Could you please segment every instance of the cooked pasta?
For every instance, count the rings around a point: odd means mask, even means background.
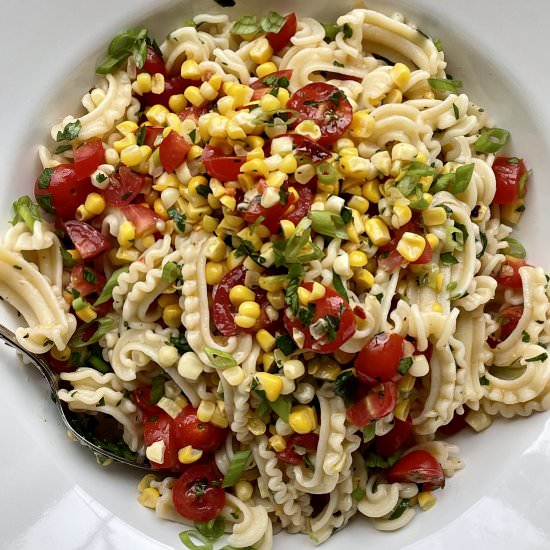
[[[55,144],[38,148],[43,170],[35,185],[36,204],[26,195],[14,203],[15,219],[0,244],[0,296],[20,312],[27,326],[16,329],[17,341],[34,353],[46,353],[61,382],[59,397],[86,435],[127,457],[150,464],[154,471],[139,484],[139,501],[162,518],[196,527],[181,534],[182,542],[215,540],[225,532],[230,547],[269,550],[277,529],[306,533],[321,544],[359,512],[381,531],[400,529],[436,502],[435,491],[464,466],[457,447],[444,439],[462,427],[483,431],[498,417],[524,416],[550,408],[550,324],[548,278],[543,269],[526,264],[523,246],[510,236],[525,207],[527,169],[522,158],[496,155],[510,137],[460,90],[462,84],[448,76],[443,48],[398,14],[391,17],[368,9],[354,9],[329,26],[297,14],[243,17],[233,22],[225,15],[198,14],[189,24],[171,32],[159,48],[144,29],[124,32],[111,43],[108,58],[98,68],[99,80],[81,100],[86,112],[71,114],[50,131]]]

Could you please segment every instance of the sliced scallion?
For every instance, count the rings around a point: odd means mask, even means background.
[[[454,180],[450,184],[449,188],[452,193],[456,195],[464,192],[468,187],[470,183],[475,167],[474,163],[461,166],[456,170]]]
[[[508,247],[504,250],[504,254],[517,258],[522,259],[526,259],[526,251],[522,244],[517,240],[510,237],[505,239],[508,243]]]
[[[181,541],[185,546],[191,550],[213,550],[213,544],[209,540],[196,530],[189,530],[179,533],[179,537]],[[199,543],[193,542],[195,541]]]
[[[223,489],[224,488],[230,487],[236,484],[239,480],[252,454],[251,450],[247,450],[243,451],[240,451],[234,454],[229,465],[227,472],[224,477],[222,484]]]
[[[484,130],[474,144],[475,151],[479,153],[493,153],[497,152],[508,143],[511,133],[504,129],[498,128],[491,128],[493,129]]]
[[[213,366],[222,370],[228,368],[232,367],[237,365],[237,362],[231,354],[227,352],[213,348],[209,347],[205,347],[204,350],[210,361]]]
[[[225,519],[221,516],[219,516],[207,522],[194,522],[195,527],[199,533],[208,539],[212,541],[216,541],[224,534],[225,530]]]
[[[322,162],[316,166],[316,170],[318,181],[324,184],[334,184],[337,180],[337,174],[334,168],[331,163],[326,162]]]
[[[340,215],[334,212],[326,211],[313,211],[308,215],[312,222],[312,228],[319,234],[331,237],[343,239],[348,239],[348,234],[345,228],[345,225]]]
[[[111,299],[113,290],[118,284],[118,279],[121,274],[129,271],[129,266],[125,266],[120,268],[113,272],[107,281],[101,293],[96,301],[95,300],[94,306],[100,305],[106,302]]]

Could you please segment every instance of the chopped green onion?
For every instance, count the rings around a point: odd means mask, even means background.
[[[204,522],[195,522],[194,524],[198,532],[209,540],[214,541],[218,540],[224,534],[225,530],[225,521],[222,516],[218,516],[210,521]]]
[[[372,440],[374,439],[376,430],[376,421],[375,423],[374,421],[369,424],[363,429],[363,443],[367,443]]]
[[[502,380],[514,380],[522,376],[526,370],[526,366],[520,367],[515,367],[511,366],[501,367],[493,366],[489,368],[490,374]]]
[[[479,153],[493,153],[497,152],[506,145],[510,137],[510,132],[504,129],[498,128],[491,128],[493,129],[484,130],[474,144],[475,151]]]
[[[412,176],[417,176],[421,177],[428,176],[433,176],[435,173],[435,168],[423,163],[416,161],[411,161],[406,165],[405,170],[407,175]]]
[[[240,451],[234,454],[229,465],[228,470],[223,479],[222,486],[224,488],[230,487],[236,484],[239,480],[252,454],[251,450],[246,450],[244,451]]]
[[[273,402],[269,402],[270,407],[284,422],[288,422],[289,415],[292,407],[292,402],[289,396],[280,396],[277,400]]]
[[[104,374],[112,372],[112,368],[105,361],[99,357],[91,355],[87,361],[90,366],[101,373]]]
[[[325,41],[331,42],[334,41],[339,31],[340,33],[341,29],[342,28],[335,24],[323,24],[323,26],[325,33]]]
[[[12,205],[13,210],[15,215],[11,222],[14,226],[17,222],[23,221],[31,232],[33,231],[35,221],[40,221],[41,219],[38,208],[38,205],[32,201],[30,197],[24,195],[15,201]]]
[[[96,301],[95,300],[94,306],[100,305],[108,301],[112,297],[112,293],[114,289],[118,284],[118,280],[121,274],[129,271],[129,266],[125,266],[120,268],[113,272],[107,281],[101,293]]]
[[[453,265],[458,263],[457,257],[456,259],[451,252],[445,252],[440,255],[440,259],[443,264],[446,265]]]
[[[334,212],[326,211],[312,211],[308,214],[311,221],[313,230],[322,235],[343,239],[348,239],[348,234],[345,228],[345,225],[340,215]]]
[[[362,489],[358,487],[352,491],[351,495],[354,500],[359,501],[363,499],[366,495],[365,491]]]
[[[76,262],[70,253],[64,248],[60,245],[60,250],[63,262],[64,267],[69,268],[75,267],[74,266]]]
[[[348,302],[349,302],[349,297],[342,280],[340,276],[333,270],[333,285],[335,290]]]
[[[456,120],[458,120],[460,118],[460,114],[459,109],[456,104],[453,103],[452,108],[453,106],[453,112]]]
[[[166,263],[163,267],[161,279],[169,283],[174,283],[181,273],[181,267],[175,262],[170,261]]]
[[[409,499],[402,499],[396,506],[392,512],[389,518],[390,520],[394,520],[397,519],[402,516],[402,514],[406,511],[409,506]]]
[[[433,89],[436,90],[451,92],[456,94],[462,86],[462,81],[459,80],[447,79],[429,78],[428,82]]]
[[[508,247],[503,251],[506,255],[521,259],[526,259],[526,251],[522,244],[517,240],[510,237],[505,239],[508,243]]]
[[[230,367],[237,366],[237,362],[231,354],[224,351],[209,347],[205,347],[204,350],[210,361],[213,366],[222,370]]]
[[[324,184],[334,184],[337,180],[337,174],[335,169],[332,164],[326,162],[322,162],[316,166],[316,170],[318,181]]]
[[[179,537],[181,541],[185,546],[191,550],[213,550],[213,544],[209,540],[196,530],[187,530],[189,531],[180,532]],[[194,540],[199,542],[199,544],[192,541]]]
[[[430,193],[433,194],[447,189],[447,188],[455,179],[455,173],[449,173],[447,174],[443,174],[438,177],[431,186],[429,190]]]
[[[403,357],[399,362],[397,369],[399,373],[403,375],[407,374],[411,367],[413,363],[413,359],[409,356],[410,357]]]
[[[475,166],[475,163],[470,164],[461,166],[456,170],[454,180],[450,184],[450,190],[454,195],[459,194],[464,192],[467,188],[471,180]]]
[[[404,197],[408,197],[410,195],[415,192],[418,184],[418,178],[413,175],[406,174],[397,184],[396,187],[401,193]]]
[[[267,33],[278,33],[283,27],[287,19],[276,12],[271,11],[260,21],[260,26],[263,31]]]
[[[75,312],[76,311],[80,311],[90,305],[83,297],[79,296],[72,301],[72,306]]]
[[[240,18],[235,22],[229,32],[236,35],[243,36],[251,35],[257,33],[260,29],[260,25],[255,15],[245,15]]]
[[[97,342],[111,329],[115,322],[114,318],[109,316],[99,318],[95,321],[99,326],[92,336],[86,341],[83,340],[85,332],[89,329],[89,325],[81,325],[69,342],[71,349],[83,348]]]

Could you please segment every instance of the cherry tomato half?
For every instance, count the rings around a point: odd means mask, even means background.
[[[298,134],[285,134],[278,137],[288,137],[292,138],[294,147],[297,153],[311,158],[313,163],[321,162],[330,159],[332,156],[332,152],[327,149],[316,142],[305,136],[302,136]]]
[[[506,256],[506,262],[502,265],[498,274],[495,278],[498,284],[507,288],[518,289],[522,289],[522,283],[521,276],[519,272],[520,268],[527,265],[527,261],[510,256]]]
[[[403,337],[395,333],[381,333],[374,336],[363,348],[357,357],[354,364],[357,376],[361,382],[372,385],[376,384],[380,382],[395,381],[399,380],[401,376],[397,369],[400,361],[403,357],[403,347],[404,341]]]
[[[179,449],[190,445],[194,448],[209,452],[216,450],[222,445],[226,438],[227,430],[218,427],[209,422],[201,422],[197,416],[197,409],[189,405],[183,411],[173,422],[175,439]]]
[[[386,435],[376,437],[374,441],[375,451],[378,454],[385,457],[389,457],[393,455],[407,444],[411,443],[413,432],[410,416],[406,421],[395,419],[394,426]]]
[[[191,144],[186,139],[172,130],[163,140],[160,145],[159,150],[160,161],[165,170],[170,173],[172,172],[186,160]]]
[[[445,482],[445,477],[441,466],[437,460],[429,453],[423,450],[417,450],[409,453],[404,456],[388,471],[386,476],[388,481],[392,483],[397,482],[411,482],[424,485],[423,490],[429,490],[444,486]]]
[[[266,37],[274,51],[274,52],[278,52],[290,43],[290,39],[293,37],[297,30],[297,19],[296,14],[293,12],[286,17],[286,20],[281,29],[276,33],[267,33]]]
[[[289,308],[285,311],[284,322],[287,331],[291,337],[295,329],[301,332],[304,336],[304,341],[302,349],[319,353],[332,353],[339,349],[343,344],[353,336],[356,326],[354,315],[347,301],[339,294],[331,288],[326,288],[324,297],[309,302],[314,305],[314,313],[309,326],[305,326],[299,318],[292,315]],[[309,328],[318,321],[328,319],[329,324],[325,327],[332,330],[332,336],[328,330],[320,339],[314,338]],[[310,291],[314,288],[312,283],[302,283],[303,287]]]
[[[138,72],[148,73],[152,75],[159,73],[165,76],[167,75],[165,64],[161,54],[158,52],[151,46],[147,46],[147,51],[146,60],[142,68]]]
[[[297,465],[303,462],[303,455],[296,452],[295,447],[301,447],[309,451],[315,451],[317,448],[319,440],[319,435],[314,433],[307,434],[293,434],[286,439],[286,448],[277,454],[277,458],[283,462],[293,465]]]
[[[210,521],[219,515],[225,504],[225,492],[221,486],[221,478],[211,465],[193,465],[185,471],[175,483],[172,489],[173,502],[178,514],[191,521],[202,522]]]
[[[220,150],[213,147],[208,146],[204,148],[202,155],[202,161],[209,176],[214,177],[223,182],[236,181],[240,172],[240,168],[246,161],[246,157],[230,156],[225,156]]]
[[[146,417],[143,423],[144,441],[146,446],[149,446],[156,442],[160,441],[164,441],[164,459],[162,463],[151,462],[152,469],[168,469],[178,465],[178,447],[176,443],[173,431],[172,418],[161,410],[160,413],[155,412],[153,417]]]
[[[106,280],[105,276],[102,274],[89,267],[85,267],[81,262],[72,268],[70,276],[70,285],[79,292],[80,296],[85,297],[93,293],[97,293],[101,291],[105,284]]]
[[[131,204],[129,205],[119,207],[120,210],[127,219],[133,223],[136,229],[136,237],[144,237],[157,231],[157,224],[163,220],[151,209],[141,204]]]
[[[142,95],[141,100],[144,107],[160,104],[168,108],[171,95],[183,94],[186,88],[191,85],[196,85],[200,86],[201,82],[199,81],[184,79],[179,76],[165,78],[165,85],[163,94],[147,93]]]
[[[526,177],[527,169],[522,159],[503,157],[497,157],[494,161],[492,168],[496,179],[496,192],[493,200],[493,204],[510,204],[520,197],[520,183],[522,178]]]
[[[148,146],[153,150],[159,145],[155,145],[156,140],[159,135],[163,132],[164,128],[160,127],[147,126],[145,128],[145,132],[144,145]]]
[[[371,389],[366,396],[350,406],[346,412],[348,420],[359,427],[365,427],[373,421],[384,417],[392,412],[397,402],[397,388],[394,382],[386,382]]]
[[[138,174],[127,167],[123,165],[120,166],[118,174],[113,174],[110,178],[109,186],[104,190],[103,196],[108,203],[115,206],[123,206],[131,203],[147,184],[149,180],[148,176]]]
[[[74,164],[61,164],[52,169],[50,180],[46,188],[43,183],[39,185],[40,178],[36,179],[34,192],[36,199],[40,206],[46,211],[55,215],[62,220],[66,220],[74,218],[76,210],[80,205],[84,203],[87,195],[95,190],[89,178],[78,181]]]
[[[90,225],[84,222],[74,220],[70,220],[64,223],[67,234],[74,244],[82,259],[88,259],[96,256],[109,249],[110,244],[106,237],[96,229]]]
[[[147,385],[142,385],[132,391],[132,396],[133,400],[137,406],[142,412],[146,418],[153,418],[160,415],[164,414],[162,410],[157,406],[151,402],[151,386]]]
[[[314,194],[309,186],[299,185],[301,186],[295,186],[299,196],[298,202],[292,205],[285,214],[285,218],[296,225],[307,215],[313,202]]]
[[[350,125],[353,113],[353,109],[344,92],[330,84],[322,82],[316,82],[307,85],[293,93],[287,104],[287,108],[299,111],[299,116],[296,125],[304,120],[313,120],[320,128],[322,134],[318,142],[322,145],[330,145],[340,137]]]
[[[74,164],[76,176],[79,181],[91,176],[100,165],[105,163],[105,153],[101,139],[96,139],[83,144],[74,149]]]

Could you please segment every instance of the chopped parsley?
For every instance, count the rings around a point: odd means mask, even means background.
[[[97,276],[95,272],[91,269],[84,267],[83,270],[83,279],[87,282],[93,285],[96,284],[97,280]]]
[[[352,370],[345,370],[336,377],[335,384],[335,394],[343,399],[346,405],[354,402],[358,385],[358,381]]]
[[[296,344],[288,334],[276,336],[276,348],[280,350],[285,356],[289,356],[298,348]]]
[[[407,374],[411,367],[413,363],[413,359],[409,356],[410,357],[403,357],[399,362],[397,369],[399,373],[403,375]]]
[[[57,142],[67,141],[71,141],[77,138],[80,132],[81,128],[81,124],[80,120],[73,121],[75,122],[70,122],[64,127],[62,131],[58,131],[56,138]]]
[[[172,219],[176,227],[180,232],[184,232],[186,229],[186,215],[178,211],[175,207],[170,207],[167,211],[168,216]]]

